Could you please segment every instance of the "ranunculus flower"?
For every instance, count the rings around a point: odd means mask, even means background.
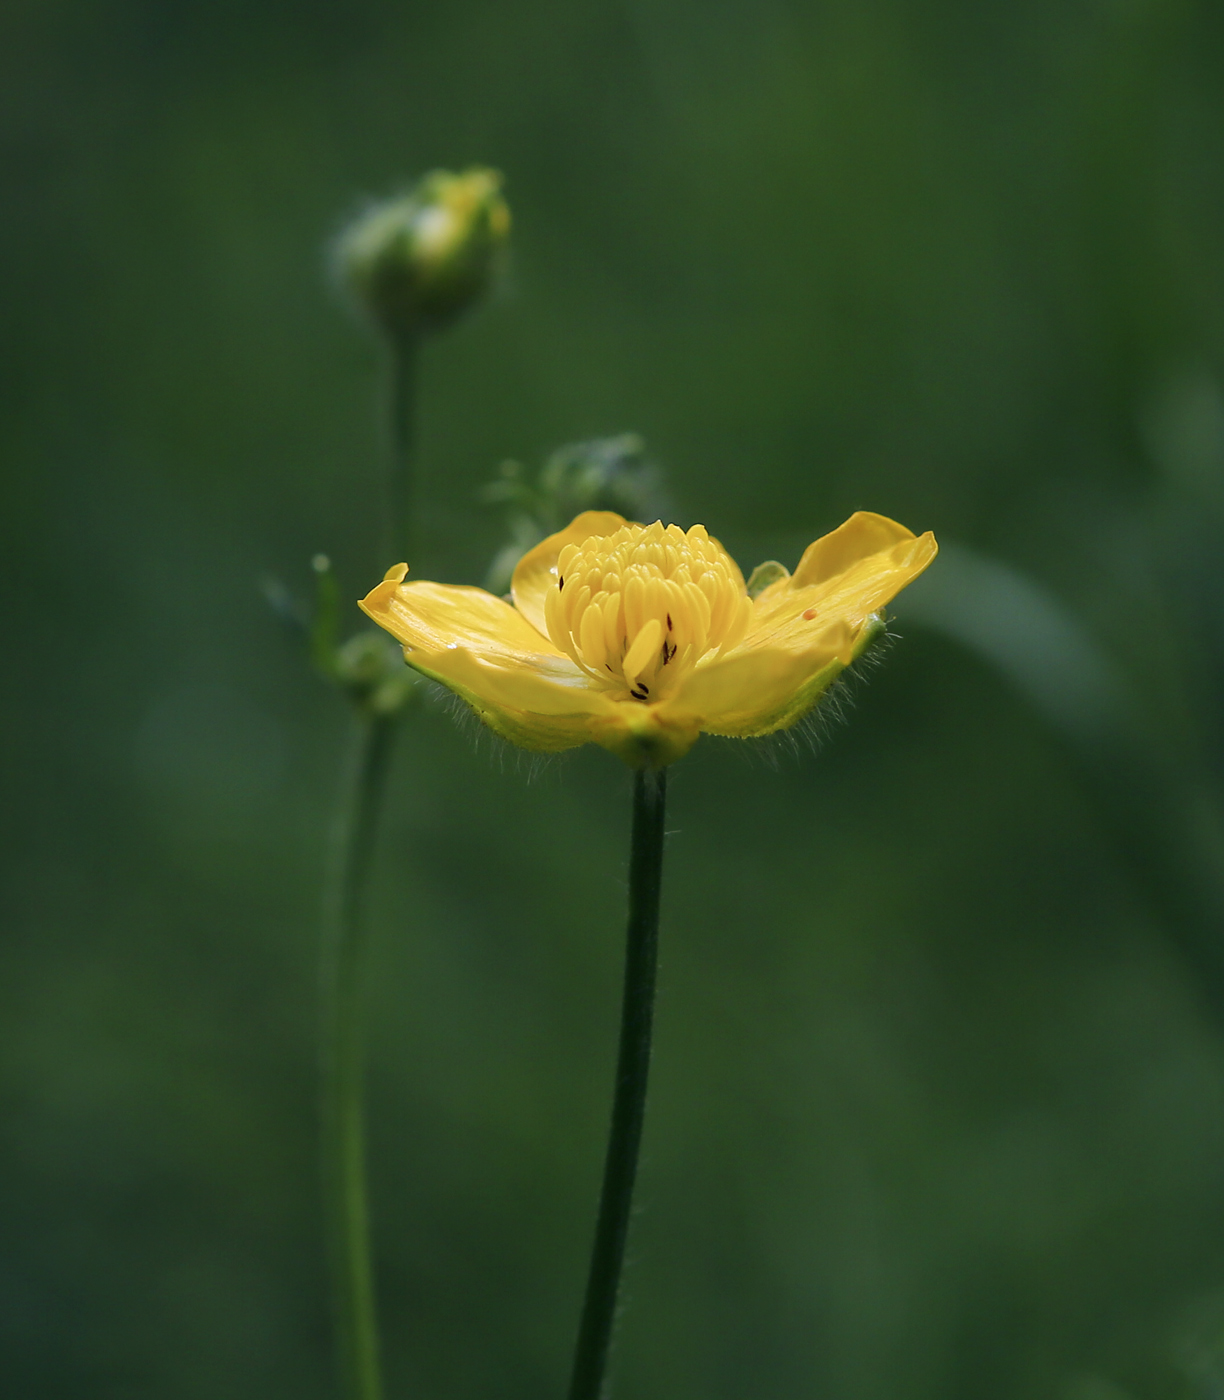
[[[403,644],[407,664],[455,692],[494,732],[528,749],[557,751],[593,740],[637,767],[663,767],[685,754],[701,732],[744,738],[770,734],[796,723],[883,628],[882,608],[932,561],[938,548],[930,532],[919,537],[886,517],[862,512],[808,547],[793,575],[777,566],[775,580],[752,598],[738,566],[704,528],[634,524],[611,512],[587,511],[525,555],[514,572],[510,603],[479,588],[405,580],[407,565],[396,565],[360,606]]]

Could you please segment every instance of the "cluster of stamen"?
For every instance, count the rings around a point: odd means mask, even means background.
[[[737,566],[699,524],[687,531],[657,522],[649,526],[625,525],[614,534],[563,547],[555,567],[556,580],[545,596],[545,613],[550,639],[594,679],[644,702],[653,702],[674,687],[676,680],[709,653],[728,650],[742,638],[753,609]]]

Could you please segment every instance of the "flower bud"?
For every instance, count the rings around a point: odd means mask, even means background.
[[[335,653],[334,676],[359,709],[372,716],[391,716],[413,700],[419,687],[417,676],[404,665],[401,648],[393,644],[387,645],[385,634],[367,629],[349,638]]]
[[[372,206],[345,229],[335,245],[339,275],[361,308],[390,336],[404,338],[443,328],[487,293],[503,258],[511,223],[510,211],[501,193],[501,174],[478,166],[460,174],[437,170],[426,175],[407,193]]]

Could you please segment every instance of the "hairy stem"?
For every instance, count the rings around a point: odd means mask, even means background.
[[[642,1131],[650,1056],[655,989],[665,810],[666,770],[641,769],[635,774],[626,962],[620,1038],[612,1119],[594,1244],[569,1393],[569,1400],[599,1400],[613,1331]]]

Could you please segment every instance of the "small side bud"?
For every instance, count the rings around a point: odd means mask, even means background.
[[[789,577],[789,571],[779,561],[769,560],[758,564],[753,570],[746,584],[748,595],[754,599],[768,587],[779,580]]]
[[[413,700],[420,685],[417,676],[404,662],[401,647],[389,641],[385,633],[369,629],[351,636],[335,653],[335,678],[357,706],[369,714],[387,716],[395,713]]]
[[[504,257],[511,225],[510,209],[501,193],[502,177],[497,171],[477,167],[458,174],[437,170],[426,175],[407,193],[370,207],[343,231],[334,247],[338,276],[365,313],[387,334],[402,339],[441,329],[488,294]]]

